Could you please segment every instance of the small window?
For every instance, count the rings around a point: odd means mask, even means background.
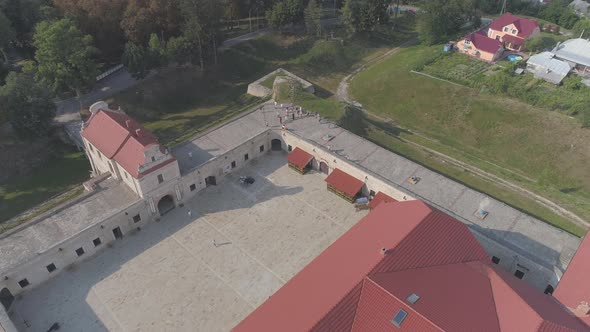
[[[516,34],[517,32],[514,28],[512,31],[512,34]]]
[[[128,179],[128,176],[127,172],[123,171],[123,173],[126,179]]]
[[[370,197],[374,197],[376,195],[375,191],[371,190],[370,191]]]
[[[516,270],[516,271],[514,275],[519,279],[523,279],[523,278],[525,274],[525,273],[519,270]]]
[[[231,166],[232,170],[234,168],[236,168],[236,162],[234,161],[231,162]]]
[[[56,265],[54,263],[52,263],[48,265],[47,264],[46,268],[48,271],[50,273],[56,270]]]
[[[141,217],[140,214],[138,214],[133,217],[133,222],[136,223],[140,221],[141,221]]]
[[[29,281],[25,278],[25,279],[20,280],[18,283],[21,288],[24,288],[28,286],[29,285]]]
[[[77,249],[75,250],[77,251],[75,251],[78,257],[82,256],[85,252],[83,248],[81,247]]]
[[[100,151],[97,151],[97,153],[100,159],[102,160],[102,155]]]
[[[189,188],[190,188],[190,191],[192,191],[196,190],[196,184],[191,184]]]
[[[153,162],[155,162],[155,158],[153,155],[151,158],[152,163]]]
[[[91,144],[89,142],[88,146],[91,152],[94,152],[94,150]]]
[[[406,298],[407,302],[412,303],[410,304],[415,304],[420,298],[420,296],[415,293],[412,293]]]
[[[292,150],[293,149],[291,145],[288,145],[288,152],[291,152]]]
[[[554,291],[554,287],[551,285],[547,285],[546,290],[545,288],[544,294],[551,295],[552,295]]]
[[[115,172],[114,171],[111,163],[110,162],[108,163],[111,174]]]
[[[96,247],[100,245],[102,244],[100,243],[102,243],[100,238],[98,237],[99,238],[95,238],[93,241],[94,246]]]
[[[501,259],[495,256],[492,257],[492,262],[495,264],[499,264],[500,260]]]
[[[510,29],[507,27],[506,27],[504,28],[504,32],[506,32]]]
[[[244,155],[244,159],[245,161],[249,160],[249,155],[247,154]]]
[[[264,145],[261,145],[259,148],[260,152],[264,152]]]
[[[158,184],[160,184],[164,182],[163,176],[164,175],[160,174],[157,176],[158,182]]]
[[[397,313],[392,320],[393,325],[394,325],[399,328],[401,327],[401,325],[407,316],[409,314],[401,308]]]

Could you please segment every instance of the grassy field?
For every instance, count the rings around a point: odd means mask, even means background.
[[[4,183],[0,184],[0,221],[4,221],[13,217],[63,192],[70,190],[74,187],[78,186],[89,177],[89,164],[83,153],[77,151],[73,148],[63,145],[57,145],[55,156],[46,164],[34,170],[30,176],[22,177],[16,177]]]
[[[584,142],[590,141],[590,131],[581,128],[577,121],[562,115],[534,108],[524,103],[508,98],[482,94],[472,89],[460,87],[409,72],[424,59],[439,51],[439,47],[416,46],[404,50],[387,60],[358,75],[351,85],[352,94],[369,111],[392,119],[400,126],[421,134],[417,135],[401,131],[399,136],[410,141],[414,141],[508,179],[559,203],[584,217],[590,213],[590,178],[587,173],[590,162],[590,151]],[[484,184],[470,176],[461,176],[448,170],[416,152],[409,144],[387,141],[382,144],[481,191],[488,193],[514,206],[578,235],[583,234],[583,230],[549,211],[545,211],[537,204],[519,195],[496,189],[488,183]],[[374,140],[381,135],[374,134]]]

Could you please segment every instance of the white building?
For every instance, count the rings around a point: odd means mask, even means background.
[[[531,56],[527,62],[526,70],[534,75],[535,77],[557,85],[568,75],[572,68],[568,62],[557,59],[555,57],[551,52],[542,52],[542,53]]]

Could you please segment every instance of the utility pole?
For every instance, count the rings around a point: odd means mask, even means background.
[[[506,4],[507,0],[503,0],[503,3],[502,8],[500,14],[501,15],[503,15],[505,12],[506,8]]]

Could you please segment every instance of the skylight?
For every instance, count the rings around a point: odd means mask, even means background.
[[[401,325],[407,316],[409,314],[401,308],[394,317],[391,322],[397,327],[400,328],[401,326]]]
[[[420,299],[420,296],[415,293],[411,293],[406,299],[409,303],[414,304]]]

